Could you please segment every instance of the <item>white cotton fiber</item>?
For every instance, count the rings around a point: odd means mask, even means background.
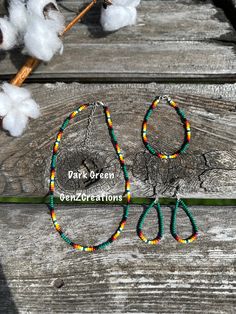
[[[63,51],[63,44],[61,40],[58,36],[58,32],[56,31],[58,27],[57,23],[51,20],[45,20],[35,15],[32,15],[28,25],[26,33],[24,37],[25,46],[29,54],[34,57],[41,60],[47,62],[51,60],[55,53]]]
[[[134,25],[136,23],[137,13],[136,7],[140,4],[140,0],[113,0],[112,5],[108,5],[106,9],[102,7],[101,18],[100,22],[102,26],[105,31],[114,31],[126,26],[130,25]]]
[[[25,46],[28,53],[32,56],[43,61],[48,62],[51,60],[54,55],[58,52],[63,53],[63,44],[58,35],[64,30],[65,19],[58,9],[56,1],[44,0],[34,1],[36,0],[29,0],[27,4],[28,13],[29,13],[27,29],[24,38]],[[49,4],[49,9],[45,12],[44,9]],[[53,9],[50,9],[51,4]]]
[[[53,26],[55,31],[59,34],[64,30],[65,26],[65,18],[61,12],[59,11],[50,10],[48,13],[48,20],[52,20],[54,22],[54,26]]]
[[[137,7],[140,3],[141,0],[112,0],[112,5],[119,5],[124,6]]]
[[[18,0],[12,0],[10,1],[9,10],[9,18],[12,24],[14,25],[21,36],[25,33],[27,25],[27,12],[26,7],[24,1]]]
[[[21,136],[27,125],[28,121],[28,117],[24,115],[24,114],[13,108],[8,114],[4,117],[2,125],[5,130],[9,131],[9,132],[13,137],[17,137]]]
[[[22,113],[31,118],[35,119],[39,117],[40,115],[39,107],[38,106],[36,102],[32,99],[26,99],[21,105],[20,109]]]
[[[5,93],[1,92],[0,95],[0,117],[2,117],[6,116],[8,112],[9,112],[12,107],[12,103],[11,100]]]
[[[44,9],[47,5],[52,4],[54,5],[57,10],[58,10],[57,2],[54,0],[28,0],[27,5],[28,11],[33,14],[35,14],[43,19],[45,17],[44,14]]]
[[[104,30],[107,31],[114,31],[126,26],[135,24],[136,20],[136,9],[134,8],[119,6],[110,6],[109,8],[108,6],[106,10],[102,9],[103,11],[101,17],[101,24]]]
[[[40,112],[39,107],[35,101],[31,97],[31,93],[27,89],[19,87],[7,83],[3,83],[2,88],[3,92],[0,93],[0,114],[3,118],[3,128],[8,131],[12,136],[16,137],[21,136],[27,125],[29,117],[35,119],[40,116]]]
[[[31,94],[29,90],[27,90],[27,89],[12,85],[13,84],[3,83],[2,88],[5,94],[9,96],[13,102],[21,102],[27,99],[31,98]]]
[[[17,31],[13,25],[6,19],[8,18],[0,18],[0,49],[7,50],[11,49],[16,45],[17,41]]]

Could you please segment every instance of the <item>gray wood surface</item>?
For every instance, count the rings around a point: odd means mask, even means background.
[[[235,32],[223,12],[209,1],[187,0],[142,0],[137,25],[111,34],[104,34],[98,25],[100,8],[98,4],[65,38],[65,51],[63,56],[57,56],[49,65],[41,64],[30,80],[38,83],[27,85],[42,110],[42,117],[30,123],[22,138],[12,138],[0,130],[0,196],[42,196],[47,193],[51,152],[56,133],[65,117],[81,103],[101,100],[110,106],[115,131],[126,160],[131,178],[132,196],[153,196],[154,192],[161,196],[173,196],[178,188],[184,197],[223,198],[236,198],[236,154],[235,133],[236,129]],[[73,251],[59,236],[54,229],[46,205],[17,205],[0,204],[0,313],[140,313],[185,313],[234,314],[236,310],[235,242],[236,238],[235,207],[195,207],[191,209],[199,225],[200,237],[198,241],[188,246],[179,244],[170,236],[169,229],[171,209],[163,206],[165,220],[165,239],[158,247],[147,246],[139,240],[136,234],[136,225],[143,208],[138,206],[131,206],[129,219],[124,233],[114,244],[105,250],[89,254]],[[65,133],[58,161],[57,193],[73,194],[79,192],[95,195],[105,191],[110,194],[122,194],[124,186],[119,166],[109,139],[101,110],[97,110],[94,117],[91,139],[84,144],[89,111],[82,112]],[[159,94],[169,94],[177,101],[190,120],[192,129],[192,140],[190,148],[185,156],[173,161],[160,161],[145,151],[140,135],[142,119],[153,98]],[[57,206],[58,219],[67,233],[82,244],[95,244],[107,239],[115,229],[122,214],[122,208],[118,206]],[[172,150],[178,148],[183,136],[182,127],[172,109],[163,104],[150,120],[150,140],[157,149]],[[89,167],[115,173],[115,180],[100,180],[83,185],[66,180],[65,170],[75,170],[80,167],[83,160]],[[0,53],[0,81],[13,75],[27,57],[15,50],[9,53]],[[88,1],[64,0],[59,2],[68,22]],[[178,219],[180,233],[186,237],[191,231],[187,217],[180,211]],[[144,230],[148,236],[156,235],[155,215],[153,211],[148,217]],[[70,81],[74,84],[52,83],[57,80]],[[0,12],[4,13],[3,0],[0,0]],[[76,79],[90,84],[77,84]],[[44,80],[51,84],[37,84]],[[121,82],[127,84],[109,84],[113,82]],[[156,81],[161,83],[141,84]]]
[[[139,19],[137,25],[129,28],[125,28],[116,33],[104,34],[99,25],[100,3],[95,7],[82,22],[74,28],[65,38],[65,51],[63,56],[57,56],[47,65],[42,64],[31,77],[37,79],[50,79],[92,81],[144,81],[188,79],[215,80],[235,80],[236,65],[235,58],[235,34],[232,27],[220,10],[208,2],[194,1],[172,1],[157,0],[153,1],[142,1],[139,10]],[[26,59],[24,55],[14,50],[11,53],[0,53],[0,78],[4,79],[14,74]],[[65,14],[69,20],[89,1],[62,1],[61,6],[66,7]]]
[[[2,195],[28,196],[37,195],[45,195],[48,190],[48,182],[52,147],[57,132],[66,116],[84,102],[104,101],[110,107],[115,131],[126,160],[131,178],[133,196],[152,196],[154,192],[166,196],[173,196],[179,186],[182,195],[197,197],[235,197],[236,174],[235,159],[235,130],[236,126],[235,103],[228,99],[235,97],[235,85],[222,86],[166,85],[151,84],[109,85],[97,85],[61,84],[31,85],[31,90],[42,109],[42,117],[35,121],[31,120],[28,129],[22,137],[17,139],[9,137],[6,133],[1,133],[0,144],[1,181],[0,190]],[[58,162],[57,193],[67,193],[84,192],[95,195],[104,192],[111,194],[122,194],[124,190],[124,182],[116,156],[110,140],[102,111],[98,109],[93,119],[91,138],[84,143],[88,122],[89,111],[82,112],[66,131],[61,146]],[[141,126],[145,113],[155,96],[159,94],[171,94],[191,121],[192,129],[192,140],[190,148],[186,154],[175,160],[162,161],[151,155],[145,149],[141,139]],[[150,120],[149,127],[150,141],[156,148],[172,152],[180,146],[183,140],[183,128],[174,110],[163,103]],[[68,180],[68,171],[79,169],[83,161],[94,165],[88,167],[92,170],[97,167],[104,172],[116,174],[114,180],[99,180],[91,182],[84,187],[73,180]],[[200,95],[195,89],[201,90]]]
[[[188,313],[235,313],[236,284],[235,269],[235,259],[236,255],[235,244],[236,236],[234,208],[197,207],[192,209],[200,227],[200,239],[190,245],[180,245],[169,235],[170,208],[163,208],[165,218],[166,236],[160,246],[147,246],[139,240],[135,231],[138,218],[142,211],[141,207],[132,207],[126,229],[119,239],[105,250],[93,253],[74,252],[60,238],[53,228],[46,206],[14,205],[0,205],[1,262],[11,295],[20,313]],[[94,244],[106,239],[116,226],[122,213],[122,208],[110,207],[79,208],[67,207],[58,209],[58,218],[72,238],[84,244]],[[148,217],[145,231],[149,235],[155,235],[154,212]],[[179,230],[186,235],[191,229],[180,211],[179,222]],[[2,301],[1,313],[6,313],[12,301],[9,296]],[[56,286],[61,279],[65,284],[59,290]],[[2,283],[0,279],[0,292]]]

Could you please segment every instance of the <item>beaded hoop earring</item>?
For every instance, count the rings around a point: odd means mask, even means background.
[[[172,213],[171,226],[171,233],[175,240],[181,243],[188,244],[186,243],[190,243],[197,239],[198,235],[198,228],[194,218],[191,212],[188,207],[182,199],[177,195],[177,199],[175,207]],[[188,217],[192,226],[192,235],[185,239],[181,238],[177,233],[177,221],[176,223],[177,218],[177,214],[178,210],[180,207],[182,208]]]
[[[185,152],[188,149],[191,137],[191,135],[190,124],[182,110],[180,110],[176,103],[168,96],[158,96],[153,102],[151,106],[149,108],[145,116],[142,127],[142,136],[143,142],[148,151],[153,155],[154,155],[162,159],[172,159],[177,158],[180,154]],[[151,145],[148,141],[147,134],[147,124],[150,117],[153,112],[157,107],[161,100],[166,100],[169,105],[175,109],[181,120],[185,129],[185,138],[184,142],[182,146],[179,150],[172,154],[166,154],[159,152],[156,151]]]
[[[130,183],[127,169],[125,164],[124,159],[117,141],[114,131],[110,113],[109,108],[101,103],[97,103],[93,104],[85,104],[81,106],[76,110],[71,113],[64,121],[57,135],[56,140],[54,144],[51,164],[49,193],[50,197],[50,211],[52,220],[55,228],[58,232],[63,240],[73,247],[75,249],[82,251],[93,251],[104,248],[116,240],[124,229],[128,216],[131,198],[130,189]],[[56,216],[54,202],[55,181],[56,171],[56,166],[57,156],[63,133],[66,128],[69,124],[69,122],[77,116],[79,112],[83,111],[89,107],[95,105],[95,106],[99,105],[103,107],[105,117],[112,143],[118,157],[119,162],[121,167],[123,171],[125,182],[125,193],[127,196],[127,203],[124,207],[124,212],[122,218],[116,231],[108,240],[98,245],[92,246],[83,246],[79,244],[73,242],[66,236],[58,222]]]
[[[163,236],[164,232],[164,221],[163,214],[161,208],[161,206],[157,198],[156,200],[151,203],[143,212],[138,222],[137,229],[137,233],[140,239],[144,242],[148,244],[154,245],[159,243],[161,240]],[[147,238],[142,231],[142,228],[147,216],[152,208],[155,208],[157,213],[158,224],[159,226],[159,230],[157,235],[156,238],[152,239],[152,240]]]

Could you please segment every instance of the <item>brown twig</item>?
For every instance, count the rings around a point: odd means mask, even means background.
[[[35,58],[31,57],[30,56],[24,65],[18,72],[15,76],[11,81],[10,83],[13,85],[17,86],[21,86],[28,77],[32,72],[40,63],[41,61]],[[96,4],[97,0],[92,0],[92,2],[76,17],[66,26],[64,30],[60,35],[61,36],[62,36],[68,31],[85,16],[87,12]]]
[[[77,17],[72,21],[68,24],[64,30],[61,35],[62,36],[73,27],[76,23],[80,21],[83,16],[87,14],[87,12],[91,10],[92,7],[96,4],[97,0],[93,0]]]

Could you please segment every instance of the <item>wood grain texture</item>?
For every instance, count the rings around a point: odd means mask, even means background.
[[[115,243],[105,250],[88,254],[74,251],[62,241],[53,228],[46,206],[14,205],[0,205],[1,264],[12,296],[19,313],[158,313],[234,313],[236,292],[235,261],[236,254],[235,245],[236,233],[235,208],[219,208],[209,207],[192,209],[200,227],[200,238],[195,243],[186,246],[176,242],[169,234],[170,208],[163,208],[165,219],[165,237],[159,246],[147,246],[139,240],[135,231],[138,218],[142,211],[142,207],[132,207],[125,231]],[[71,236],[83,243],[97,243],[106,238],[113,231],[121,216],[122,209],[115,207],[77,207],[65,207],[57,210],[60,221]],[[155,235],[154,211],[148,218],[145,230],[149,235]],[[179,230],[186,235],[191,229],[181,211],[179,221]],[[1,313],[7,313],[6,300],[0,299]],[[60,289],[56,288],[56,280],[65,283]]]
[[[107,103],[111,110],[115,130],[126,159],[131,179],[133,196],[151,196],[155,193],[164,196],[173,196],[178,188],[185,197],[236,197],[235,133],[236,125],[236,84],[222,84],[227,81],[235,81],[235,33],[220,9],[216,9],[209,1],[182,0],[178,1],[142,0],[137,25],[111,34],[104,34],[99,25],[99,5],[65,37],[65,52],[63,56],[58,56],[48,65],[42,64],[32,76],[32,80],[78,80],[97,83],[101,81],[125,82],[158,81],[167,82],[176,81],[178,84],[67,84],[33,84],[29,87],[42,110],[42,118],[30,122],[28,129],[20,139],[13,139],[0,130],[0,195],[24,196],[43,195],[47,193],[51,152],[56,133],[64,118],[81,103],[101,100]],[[128,224],[122,237],[106,250],[90,254],[75,252],[61,240],[52,225],[47,206],[0,204],[0,313],[165,313],[186,313],[233,314],[236,310],[236,253],[235,246],[236,234],[235,207],[195,207],[191,209],[199,225],[200,239],[191,245],[181,246],[169,235],[170,208],[164,207],[166,237],[159,247],[148,247],[137,238],[135,228],[143,207],[131,206]],[[56,186],[57,193],[73,194],[79,192],[94,195],[106,192],[110,194],[122,194],[124,188],[119,167],[107,133],[102,113],[99,109],[95,114],[90,142],[83,143],[86,132],[88,112],[84,112],[69,128],[61,147]],[[190,149],[184,157],[172,162],[162,162],[145,152],[140,135],[142,119],[150,103],[157,94],[171,94],[191,120],[193,138]],[[71,237],[82,244],[96,244],[109,237],[116,227],[122,214],[122,207],[92,206],[57,206],[58,221]],[[183,137],[182,127],[174,113],[163,104],[150,120],[150,139],[156,148],[170,150],[177,148]],[[98,180],[86,182],[73,182],[66,179],[66,171],[79,169],[84,162],[89,169],[112,172],[116,177],[112,180]],[[22,64],[26,58],[20,50],[0,54],[0,79],[9,78]],[[68,22],[88,1],[64,0],[59,2]],[[156,233],[155,216],[153,211],[148,218],[144,228],[146,234],[153,237]],[[181,210],[178,219],[180,233],[187,236],[191,230],[186,218]],[[197,84],[201,81],[217,81],[221,84]],[[192,79],[196,84],[179,84]],[[0,12],[3,12],[3,0],[0,0]],[[159,137],[156,143],[156,133]]]
[[[104,33],[99,25],[100,4],[97,4],[87,17],[68,34],[65,39],[65,51],[63,56],[57,56],[47,65],[42,64],[31,77],[35,79],[51,79],[70,80],[77,79],[85,81],[142,81],[163,80],[170,79],[174,80],[181,79],[210,79],[235,80],[236,65],[235,60],[235,32],[221,11],[208,2],[194,1],[172,1],[157,0],[153,1],[142,1],[139,11],[139,18],[136,26],[125,28],[114,33],[108,34]],[[27,57],[19,50],[0,54],[0,78],[5,79],[14,74],[25,61]],[[84,6],[87,1],[62,1],[60,2],[68,21]]]
[[[1,172],[0,189],[0,195],[26,196],[43,195],[47,194],[51,153],[56,134],[65,117],[82,103],[101,100],[109,105],[113,119],[114,129],[126,160],[131,179],[133,196],[152,196],[154,192],[164,196],[173,196],[178,188],[183,195],[190,197],[235,197],[235,175],[236,171],[235,164],[235,119],[236,103],[230,100],[235,99],[235,85],[220,86],[190,85],[133,84],[119,85],[97,85],[61,84],[30,85],[30,87],[36,100],[42,108],[42,117],[30,123],[28,129],[21,138],[12,138],[2,131],[0,141],[1,148],[0,155]],[[82,112],[66,131],[61,147],[58,160],[57,193],[66,193],[85,192],[91,195],[105,193],[122,195],[124,188],[124,180],[110,140],[102,111],[98,109],[93,119],[91,134],[91,138],[84,143],[88,123],[89,111]],[[146,111],[156,94],[171,94],[191,121],[192,129],[192,140],[190,148],[186,154],[175,160],[163,161],[149,154],[145,149],[141,139],[141,126]],[[150,119],[149,130],[150,142],[158,149],[169,151],[177,150],[183,140],[183,128],[174,111],[163,103]],[[114,180],[97,180],[82,186],[80,182],[68,180],[68,171],[75,171],[81,167],[84,160],[91,170],[96,169],[115,174]]]

